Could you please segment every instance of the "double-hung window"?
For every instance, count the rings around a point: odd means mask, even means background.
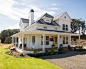
[[[41,36],[41,45],[43,45],[43,36]]]
[[[32,44],[35,45],[35,36],[32,36]]]
[[[65,24],[63,24],[63,30],[65,30]]]
[[[46,45],[49,45],[49,36],[46,36]]]
[[[68,31],[68,25],[66,25],[66,31]]]
[[[63,29],[64,31],[68,31],[68,25],[63,24]]]

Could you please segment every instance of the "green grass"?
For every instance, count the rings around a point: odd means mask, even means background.
[[[4,49],[8,47],[5,46],[4,47],[0,47],[0,69],[64,69],[62,68],[57,66],[44,60],[37,58],[32,57],[26,58],[14,58],[13,56],[7,55],[4,53],[8,50]]]

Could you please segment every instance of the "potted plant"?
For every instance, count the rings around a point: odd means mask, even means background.
[[[51,38],[50,36],[50,41],[54,41],[53,35]]]
[[[56,45],[52,44],[52,48],[56,47],[54,46]]]

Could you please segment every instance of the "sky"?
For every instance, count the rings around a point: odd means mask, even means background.
[[[78,19],[83,18],[81,19],[86,21],[86,0],[0,0],[0,33],[2,30],[11,29],[17,29],[21,28],[19,26],[20,18],[28,18],[29,16],[29,11],[32,9],[34,9],[34,17],[35,19],[39,17],[45,13],[48,13],[52,15],[52,16],[56,16],[64,12],[67,12],[71,18],[73,18]]]

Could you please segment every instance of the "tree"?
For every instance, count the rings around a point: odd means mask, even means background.
[[[5,43],[4,42],[7,36],[8,37],[9,36],[10,38],[10,36],[19,32],[19,29],[15,29],[11,30],[13,29],[7,29],[9,30],[4,30],[2,31],[0,37],[1,35],[1,43]]]
[[[11,37],[8,36],[8,38],[7,36],[5,40],[4,43],[9,44],[11,43]]]
[[[79,31],[79,35],[81,30],[82,35],[83,34],[85,34],[86,26],[85,25],[85,21],[81,19],[72,19],[71,26],[71,32],[73,32],[73,33],[77,31]]]

